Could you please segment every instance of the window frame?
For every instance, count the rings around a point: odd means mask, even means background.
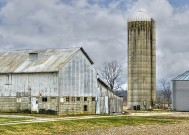
[[[42,102],[48,102],[48,101],[47,97],[42,97]]]
[[[70,101],[69,97],[66,97],[66,102],[70,102]]]
[[[83,107],[83,111],[88,111],[88,105],[84,105]]]
[[[82,99],[79,97],[78,96],[76,100],[79,101]]]
[[[87,97],[84,97],[84,101],[87,101]]]
[[[73,102],[75,102],[75,97],[72,97],[71,100]]]
[[[91,101],[92,99],[92,101],[96,101],[96,97],[92,97]]]

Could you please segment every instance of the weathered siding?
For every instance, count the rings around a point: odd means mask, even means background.
[[[82,114],[80,113],[95,114],[96,112],[96,99],[98,91],[97,86],[97,78],[96,76],[97,74],[88,58],[84,55],[82,51],[78,51],[64,66],[59,72],[59,95],[63,97],[64,97],[64,98],[63,102],[59,104],[59,114]],[[74,98],[81,97],[80,101],[71,101],[72,96]],[[70,97],[70,101],[66,102],[65,97]],[[84,112],[84,105],[86,105],[88,110]],[[84,101],[83,98],[87,96],[88,101]],[[91,101],[92,97],[95,97],[95,101]]]
[[[109,89],[99,82],[98,81],[98,85],[100,92],[99,98],[99,102],[97,102],[99,109],[99,113],[103,114],[107,114],[120,113],[123,111],[123,98],[117,96],[112,92],[114,91],[109,90]]]
[[[61,96],[96,96],[97,90],[98,90],[97,87],[96,72],[90,62],[82,52],[83,51],[79,51],[67,64],[59,71],[59,91]]]
[[[113,94],[110,96],[110,114],[117,113],[122,113],[123,111],[123,98],[117,96]]]
[[[42,97],[43,96],[58,96],[58,90],[57,85],[58,87],[57,73],[31,73],[27,74],[8,74],[0,75],[0,95],[3,96],[18,96],[19,93],[22,96],[27,96],[29,91],[30,89],[31,91],[31,96],[39,96],[40,93]]]
[[[38,101],[38,106],[39,106],[37,110],[42,109],[46,109],[57,110],[57,101],[56,99],[54,100],[49,97],[49,98],[48,102],[43,102],[41,101],[42,97],[54,96],[58,96],[58,86],[57,73],[30,73],[28,74],[6,74],[0,75],[0,104],[0,111],[9,112],[13,112],[27,110],[32,110],[31,107],[32,98],[34,98],[35,97]],[[50,101],[53,100],[54,102]]]

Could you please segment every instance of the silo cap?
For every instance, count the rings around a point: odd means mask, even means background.
[[[128,20],[128,22],[142,21],[151,21],[152,18],[144,12],[143,11],[139,11],[137,12],[131,16]]]

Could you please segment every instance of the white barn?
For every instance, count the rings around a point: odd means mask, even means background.
[[[98,113],[100,109],[98,97],[100,92],[97,82],[97,75],[96,71],[93,66],[93,62],[84,50],[83,48],[69,48],[67,49],[57,49],[35,50],[1,51],[0,52],[0,111],[7,112],[13,112],[24,111],[28,110],[32,112],[51,112],[59,114],[82,114],[80,113],[93,114]]]
[[[172,80],[173,94],[172,98],[173,110],[180,111],[189,111],[189,71],[186,71],[186,72],[182,74],[177,76],[177,77]]]

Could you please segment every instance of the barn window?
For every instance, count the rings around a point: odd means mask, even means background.
[[[75,102],[75,97],[72,97],[72,102]]]
[[[61,104],[63,101],[64,103],[64,98],[62,96],[60,99]]]
[[[29,60],[37,60],[38,58],[38,53],[29,53]]]
[[[84,97],[84,101],[87,101],[87,97]]]
[[[92,101],[95,101],[95,97],[92,97]]]
[[[42,102],[47,102],[47,97],[42,97]]]
[[[17,98],[17,102],[20,103],[21,102],[21,98]]]
[[[69,97],[66,97],[66,102],[69,102]]]
[[[77,97],[77,101],[80,101],[80,97]]]
[[[8,75],[5,75],[6,79],[6,81],[5,85],[11,85],[12,83],[12,77],[9,73]]]
[[[84,111],[88,111],[88,106],[86,105],[84,105]]]

